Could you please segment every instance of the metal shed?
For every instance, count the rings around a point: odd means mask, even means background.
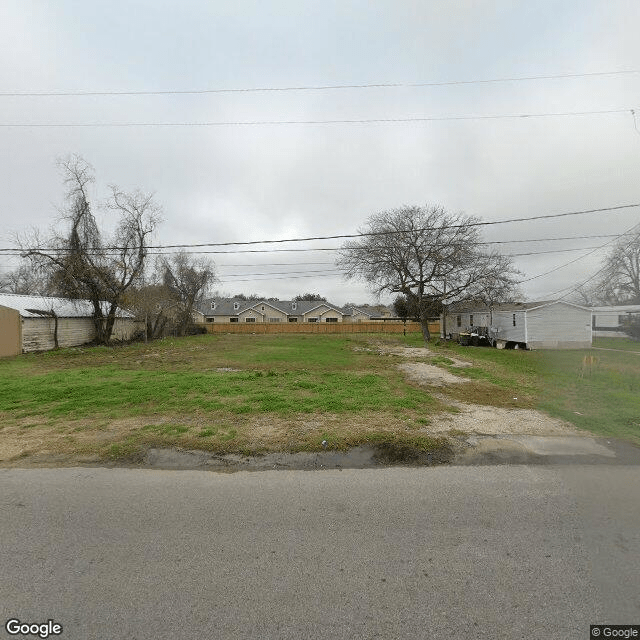
[[[92,317],[93,307],[88,300],[74,300],[52,297],[0,293],[0,356],[10,356],[25,352],[55,349],[57,336],[58,347],[75,346],[91,342],[95,337],[95,328]],[[113,339],[128,340],[135,334],[136,324],[133,315],[123,310],[119,310],[113,333]]]

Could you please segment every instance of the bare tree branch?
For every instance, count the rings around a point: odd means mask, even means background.
[[[479,249],[480,233],[477,226],[471,226],[478,222],[478,218],[449,213],[442,206],[406,207],[372,214],[361,233],[373,233],[359,240],[346,242],[340,251],[337,263],[347,277],[366,280],[377,295],[384,292],[405,294],[412,308],[419,310],[422,329],[425,340],[429,341],[428,316],[435,306],[471,297],[494,303],[507,298],[515,290],[517,273],[509,258],[494,252],[484,252]]]
[[[94,181],[93,167],[79,156],[72,156],[59,163],[63,173],[63,180],[67,188],[66,198],[67,204],[63,212],[63,221],[68,226],[65,232],[54,231],[43,243],[37,234],[20,242],[23,256],[29,258],[35,268],[48,274],[50,285],[58,294],[69,298],[86,299],[92,303],[97,342],[105,344],[110,340],[118,308],[126,291],[141,277],[147,256],[149,239],[159,221],[159,208],[150,197],[140,193],[126,194],[114,187],[107,208],[118,215],[114,236],[105,241],[93,214],[87,186]]]

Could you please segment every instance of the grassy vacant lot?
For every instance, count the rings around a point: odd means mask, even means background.
[[[430,415],[452,409],[446,399],[507,407],[540,408],[595,433],[624,437],[640,442],[640,355],[632,352],[634,344],[620,343],[626,351],[507,351],[433,344],[431,363],[472,379],[468,384],[437,388],[437,397],[428,389],[407,383],[397,369],[401,357],[382,354],[371,343],[422,347],[421,336],[337,335],[210,335],[110,348],[94,347],[25,355],[0,361],[0,461],[35,455],[113,458],[133,456],[147,446],[178,446],[224,452],[258,453],[274,450],[317,450],[325,439],[333,449],[366,442],[395,443],[432,451],[446,444],[429,434]],[[589,353],[598,358],[592,370],[583,371],[582,360]],[[454,368],[452,358],[469,359],[474,365],[464,369]]]
[[[264,336],[225,335],[195,337],[111,348],[96,347],[26,355],[0,362],[0,412],[5,444],[21,437],[20,456],[44,448],[52,452],[118,457],[132,454],[146,445],[172,445],[248,453],[278,450],[316,450],[324,439],[335,449],[363,442],[399,439],[427,451],[443,443],[421,431],[432,412],[443,409],[442,404],[423,389],[408,385],[384,357],[364,349],[366,339],[329,335],[286,335]],[[11,451],[0,452],[0,458],[11,457]]]
[[[448,344],[443,350],[471,360],[484,376],[492,374],[497,384],[510,376],[521,383],[517,396],[531,406],[572,423],[576,426],[602,436],[623,438],[640,444],[640,343],[621,338],[607,338],[594,340],[594,350],[550,350],[526,351],[463,347]],[[596,359],[591,365],[583,363],[586,356],[592,356]],[[460,388],[457,395],[463,394],[468,390]],[[474,401],[482,401],[476,397]]]

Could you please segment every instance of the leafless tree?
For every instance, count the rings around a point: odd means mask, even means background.
[[[192,322],[192,311],[201,301],[215,280],[215,267],[211,261],[204,259],[197,259],[182,251],[162,259],[161,263],[162,279],[163,284],[176,306],[176,323],[178,335],[184,335],[188,327]]]
[[[162,337],[168,331],[173,329],[173,321],[175,303],[169,291],[163,284],[154,281],[150,283],[141,283],[131,287],[123,294],[122,304],[127,310],[134,313],[137,320],[144,324],[144,342]]]
[[[49,295],[51,292],[48,282],[42,275],[27,262],[23,262],[13,270],[0,275],[0,291],[7,293],[11,293],[27,295],[38,295],[42,296]]]
[[[483,251],[479,247],[480,235],[477,218],[450,213],[440,206],[406,206],[401,208],[374,214],[369,218],[366,227],[359,232],[367,235],[358,240],[346,242],[340,250],[338,264],[347,278],[360,278],[370,283],[374,291],[379,295],[385,292],[404,294],[413,307],[419,310],[421,327],[426,342],[430,337],[428,322],[430,310],[436,302],[442,304],[464,299],[476,299],[490,296],[494,299],[507,297],[515,284],[517,274],[509,258],[496,253]]]
[[[59,294],[69,298],[86,299],[92,304],[97,343],[107,344],[111,338],[117,311],[125,293],[142,276],[148,252],[148,242],[159,221],[159,207],[153,202],[153,197],[140,192],[126,193],[111,185],[111,195],[107,203],[107,210],[116,213],[115,232],[105,240],[93,213],[89,197],[89,186],[94,180],[94,171],[90,164],[77,155],[60,162],[67,191],[67,204],[61,217],[68,227],[64,232],[53,231],[48,238],[42,239],[37,232],[21,242],[23,257],[29,258],[35,268],[48,274],[52,286]]]
[[[605,304],[640,304],[640,231],[635,231],[633,235],[621,238],[615,245],[606,259],[602,273],[594,287],[598,294],[598,298]]]

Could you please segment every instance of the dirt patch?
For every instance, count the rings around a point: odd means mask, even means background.
[[[443,386],[450,383],[464,383],[470,380],[463,378],[454,375],[442,368],[424,363],[404,363],[397,366],[399,369],[404,372],[410,381],[425,385],[436,386]]]
[[[418,358],[423,359],[436,358],[447,363],[449,366],[462,368],[472,366],[471,362],[465,361],[454,357],[448,356],[445,358],[424,347],[399,347],[383,345],[376,345],[375,348],[365,349],[359,349],[366,351],[374,351],[382,355],[393,355],[405,358]]]
[[[568,423],[535,410],[527,409],[508,409],[459,403],[453,405],[458,409],[459,413],[445,413],[433,416],[428,428],[429,432],[435,435],[454,432],[462,432],[466,434],[489,435],[512,434],[542,435],[547,436],[578,435],[588,435]]]

